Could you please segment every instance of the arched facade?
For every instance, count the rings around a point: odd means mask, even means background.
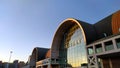
[[[87,64],[87,57],[86,48],[86,44],[90,42],[90,41],[91,40],[87,41],[91,36],[87,33],[90,33],[94,35],[95,33],[92,25],[90,24],[84,23],[86,22],[79,21],[75,19],[71,18],[70,18],[66,19],[66,20],[62,22],[58,28],[54,36],[52,45],[51,50],[51,58],[55,58],[60,60],[59,61],[60,68],[69,67],[79,67],[85,64]],[[95,38],[91,38],[92,41]],[[92,29],[89,31],[87,30]]]
[[[113,14],[94,24],[90,24],[82,21],[76,20],[78,19],[69,18],[63,21],[59,26],[54,35],[51,48],[50,49],[42,48],[37,48],[39,47],[34,48],[31,56],[30,57],[30,68],[35,68],[35,64],[36,66],[36,68],[73,68],[80,68],[84,67],[93,68],[102,68],[106,67],[110,68],[111,65],[112,67],[113,68],[118,68],[120,67],[119,60],[120,60],[119,58],[120,56],[117,54],[120,54],[120,16],[120,11],[118,11]]]
[[[32,54],[30,58],[30,66],[31,68],[35,68],[36,64],[36,62],[42,60],[46,58],[46,53],[47,53],[49,49],[45,48],[41,48],[37,47],[33,49]]]

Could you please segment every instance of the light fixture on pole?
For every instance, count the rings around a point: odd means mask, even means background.
[[[9,62],[10,64],[11,57],[13,52],[11,50],[10,52]]]
[[[10,50],[10,55],[8,63],[6,68],[9,68],[9,66],[11,58],[13,52],[11,51]]]

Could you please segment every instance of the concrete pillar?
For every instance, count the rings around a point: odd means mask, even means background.
[[[113,68],[111,59],[109,57],[109,62],[110,68]]]
[[[117,47],[115,39],[113,39],[112,42],[113,42],[113,46],[116,51]]]
[[[51,65],[49,63],[47,68],[51,68]]]
[[[101,62],[101,68],[104,68],[103,64],[103,60],[101,59],[100,58]]]
[[[98,65],[98,59],[96,55],[95,54],[95,59],[96,65],[95,63],[95,68],[99,68]]]
[[[102,49],[104,53],[105,51],[105,46],[103,42],[102,43]]]
[[[96,53],[96,49],[94,44],[93,46],[93,50],[94,54]]]
[[[94,55],[95,61],[95,68],[99,68],[98,65],[98,59],[96,55],[95,56],[96,52],[96,49],[94,44],[93,46]]]

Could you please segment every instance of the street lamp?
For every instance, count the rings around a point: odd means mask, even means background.
[[[13,52],[11,50],[10,52],[9,62],[10,64],[11,57]]]
[[[6,68],[9,68],[9,66],[11,58],[13,52],[11,51],[10,50],[10,55],[8,63]]]

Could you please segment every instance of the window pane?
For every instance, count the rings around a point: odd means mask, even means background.
[[[88,54],[91,55],[89,54],[94,54],[93,47],[89,47],[88,50]]]
[[[96,45],[95,44],[96,52],[97,53],[101,53],[102,51],[102,45],[100,44]]]
[[[107,41],[109,42],[105,42],[105,47],[106,51],[108,51],[114,49],[112,41]]]
[[[118,38],[117,40],[116,38],[116,43],[118,48],[120,48],[120,38]]]

